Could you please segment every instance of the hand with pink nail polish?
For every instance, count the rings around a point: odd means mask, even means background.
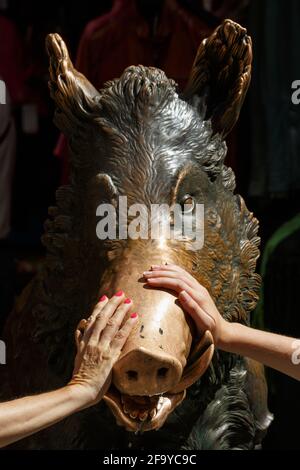
[[[300,340],[264,331],[258,330],[237,322],[228,322],[222,317],[208,291],[190,274],[182,268],[176,265],[169,264],[167,265],[152,265],[150,270],[143,273],[144,278],[149,286],[158,287],[174,290],[177,294],[182,307],[194,320],[200,334],[207,330],[212,333],[216,347],[230,353],[238,354],[252,359],[286,374],[300,381],[300,367],[299,362]]]
[[[109,388],[111,381],[112,369],[119,356],[122,349],[129,335],[137,320],[137,313],[132,313],[124,324],[124,320],[132,307],[133,302],[130,298],[126,298],[124,292],[119,290],[109,299],[106,295],[101,296],[92,313],[88,320],[81,320],[75,333],[75,337],[77,346],[77,352],[73,376],[69,384],[71,386],[76,386],[80,392],[85,394],[90,403],[95,403],[99,401]]]
[[[77,348],[73,377],[67,385],[56,390],[36,395],[21,398],[7,402],[0,402],[0,448],[19,440],[48,427],[58,422],[72,414],[99,402],[109,387],[111,382],[112,369],[130,333],[138,319],[137,313],[129,313],[133,303],[130,298],[125,298],[124,292],[118,291],[110,300],[106,295],[101,296],[88,320],[81,320],[75,333]]]
[[[150,270],[143,273],[144,278],[149,286],[158,287],[174,290],[177,294],[180,302],[183,308],[194,320],[199,334],[203,334],[204,331],[208,330],[212,333],[216,347],[221,347],[225,332],[227,331],[229,324],[223,318],[219,312],[214,302],[206,288],[197,281],[194,277],[181,267],[171,264],[166,265],[152,265]]]

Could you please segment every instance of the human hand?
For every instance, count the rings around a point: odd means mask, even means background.
[[[199,334],[203,334],[208,329],[212,334],[216,347],[221,347],[225,337],[229,323],[223,319],[209,293],[206,288],[199,283],[194,277],[182,268],[176,265],[168,264],[166,265],[152,265],[150,271],[145,271],[143,275],[148,285],[155,287],[161,287],[173,290],[178,293],[178,298],[183,308],[193,319],[196,325]]]
[[[86,398],[87,404],[91,405],[96,403],[102,399],[109,387],[111,382],[112,369],[119,356],[124,345],[137,320],[138,314],[132,313],[122,327],[123,321],[126,315],[132,307],[132,303],[131,299],[126,299],[124,294],[121,290],[110,299],[106,296],[102,296],[88,320],[81,320],[75,332],[75,337],[77,348],[73,376],[68,385],[73,386],[77,386],[79,393],[83,393]]]

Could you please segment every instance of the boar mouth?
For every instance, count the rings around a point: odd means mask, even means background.
[[[184,390],[178,393],[167,393],[151,396],[132,396],[121,393],[112,385],[104,397],[104,399],[115,416],[118,425],[125,427],[127,431],[138,432],[148,431],[160,428],[164,423],[170,413],[182,402],[185,397],[186,391]]]
[[[203,375],[210,363],[214,352],[214,344],[212,336],[209,331],[205,331],[190,357],[181,379],[180,383],[171,390],[162,394],[150,396],[138,395],[129,395],[121,393],[113,384],[109,389],[104,398],[115,417],[118,425],[125,427],[127,431],[140,432],[148,431],[160,428],[164,423],[169,415],[184,399],[188,388]]]

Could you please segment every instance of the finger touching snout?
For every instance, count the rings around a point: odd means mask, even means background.
[[[100,336],[106,325],[108,321],[115,312],[119,305],[124,302],[125,296],[124,291],[119,291],[106,302],[104,306],[97,314],[91,331],[90,340],[98,343]]]
[[[132,313],[121,329],[116,333],[111,343],[111,347],[114,351],[119,352],[121,351],[125,343],[134,327],[137,323],[138,319],[138,314],[136,313]]]
[[[87,321],[86,327],[85,327],[82,339],[85,342],[89,340],[92,330],[93,332],[94,324],[98,314],[100,314],[102,310],[109,300],[107,296],[106,295],[102,295],[96,304],[93,311]]]
[[[126,316],[132,307],[133,307],[133,303],[131,299],[127,298],[120,304],[112,315],[107,322],[105,327],[102,332],[100,340],[99,345],[104,348],[108,346],[111,342],[114,337],[119,330]]]
[[[191,289],[189,285],[184,281],[176,277],[149,277],[146,281],[148,285],[155,287],[161,287],[173,290],[177,292],[178,293],[183,290],[187,290],[188,291]]]

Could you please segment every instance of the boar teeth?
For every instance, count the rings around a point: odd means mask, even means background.
[[[157,411],[155,407],[154,409],[152,409],[149,413],[150,418],[153,419],[156,415],[156,413]]]
[[[126,415],[128,415],[134,420],[138,419],[142,425],[148,418],[149,420],[154,418],[162,407],[164,402],[164,398],[161,394],[161,396],[152,397],[152,408],[147,410],[143,407],[145,409],[140,409],[141,407],[137,406],[137,409],[132,409],[134,403],[128,403],[127,399],[121,395],[121,400],[123,411]]]
[[[144,421],[146,420],[148,416],[148,412],[146,410],[144,413],[140,413],[139,415],[139,419],[140,421]]]
[[[157,410],[160,410],[162,406],[163,405],[164,399],[163,397],[160,397],[157,404]]]

